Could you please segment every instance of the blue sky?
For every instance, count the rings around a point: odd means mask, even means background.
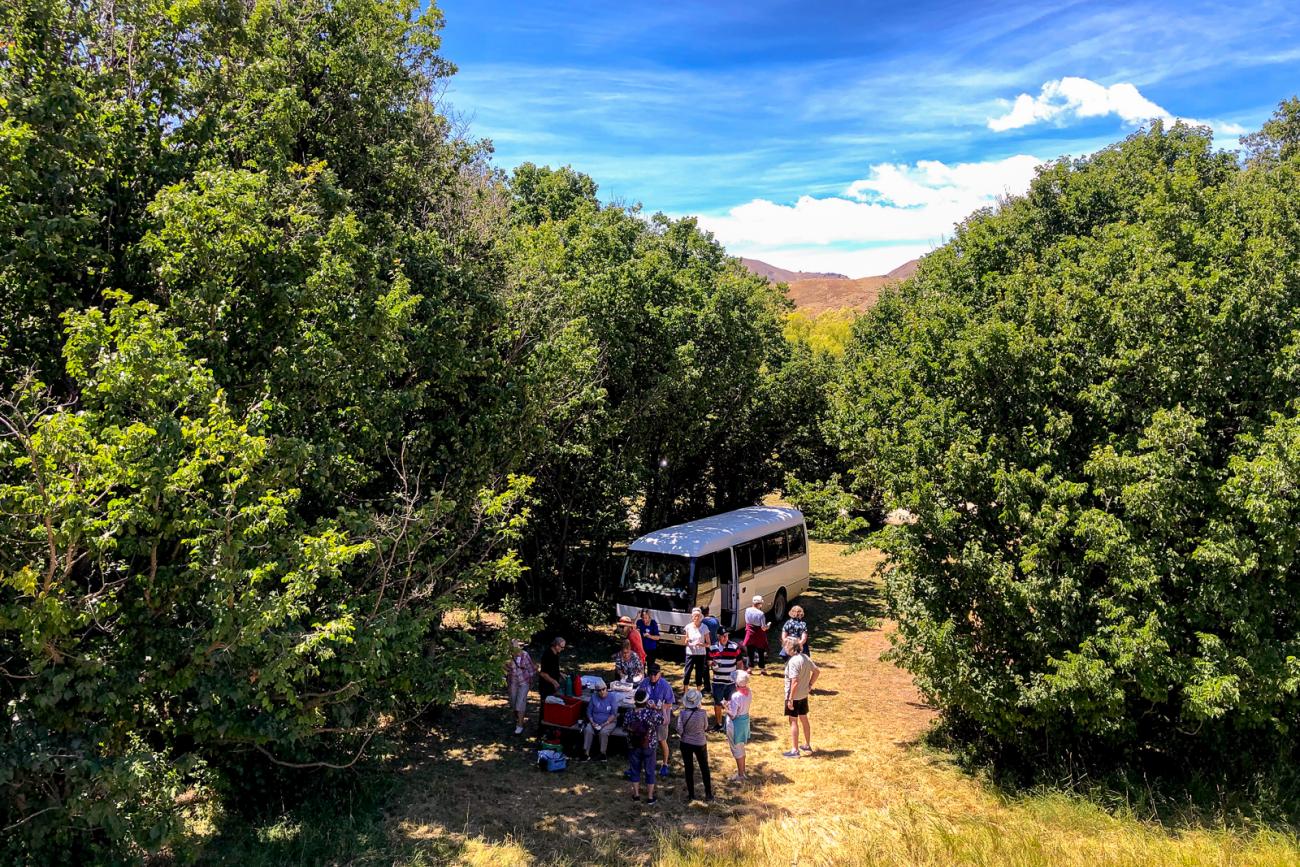
[[[469,122],[472,133],[494,141],[497,165],[508,169],[524,161],[572,166],[593,176],[604,199],[643,203],[647,210],[697,216],[736,255],[753,255],[783,267],[837,271],[854,276],[881,273],[941,242],[961,216],[999,195],[1023,191],[1037,161],[1092,152],[1136,130],[1146,117],[1185,118],[1213,126],[1218,143],[1231,148],[1242,131],[1257,129],[1280,100],[1300,92],[1300,2],[991,3],[659,2],[501,2],[497,0],[445,0],[444,54],[460,67],[446,98]]]

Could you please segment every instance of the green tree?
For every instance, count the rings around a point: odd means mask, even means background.
[[[538,503],[525,549],[534,599],[585,597],[608,585],[611,549],[636,532],[755,502],[774,485],[771,462],[774,440],[766,379],[784,358],[779,317],[786,303],[776,289],[747,273],[692,221],[643,216],[637,209],[599,203],[592,179],[566,168],[556,170],[523,165],[511,181],[513,230],[508,255],[513,270],[512,319],[514,331],[531,345],[532,416],[523,429],[531,431]]]
[[[0,558],[0,699],[8,714],[0,745],[0,827],[15,826],[18,861],[43,844],[112,860],[167,845],[176,826],[169,790],[194,784],[238,789],[238,765],[343,765],[362,755],[381,727],[497,679],[505,636],[475,631],[479,601],[490,580],[514,581],[521,565],[506,549],[521,531],[528,480],[513,474],[523,455],[511,432],[527,394],[510,369],[519,348],[508,331],[505,266],[497,247],[508,201],[481,145],[460,139],[436,105],[438,84],[452,69],[438,54],[439,11],[403,0],[172,4],[155,0],[17,0],[0,10],[0,354],[0,395],[8,400],[0,474],[5,500]]]
[[[1027,194],[967,220],[950,243],[925,259],[916,277],[859,321],[835,397],[833,428],[860,485],[881,488],[889,505],[911,511],[917,522],[887,530],[888,601],[900,627],[894,652],[957,731],[1017,760],[1161,758],[1176,766],[1193,754],[1229,764],[1292,755],[1299,718],[1300,623],[1292,489],[1300,320],[1300,162],[1287,143],[1289,102],[1259,140],[1267,157],[1242,165],[1233,153],[1216,152],[1205,129],[1157,125],[1091,157],[1044,166]]]

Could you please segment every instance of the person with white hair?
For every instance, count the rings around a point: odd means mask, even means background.
[[[791,749],[782,755],[788,758],[799,758],[802,753],[812,753],[808,697],[820,673],[819,668],[806,653],[801,652],[802,646],[798,639],[786,635],[783,644],[783,648],[788,658],[785,674],[785,715],[790,719]],[[799,743],[800,724],[803,730],[804,744]]]
[[[737,773],[728,779],[728,782],[741,783],[746,781],[745,770],[746,746],[751,738],[750,713],[752,695],[749,685],[750,674],[746,671],[738,671],[735,676],[735,689],[730,698],[726,707],[726,735],[731,752],[737,767]]]
[[[683,680],[683,687],[688,686],[693,669],[696,677],[696,686],[706,689],[709,687],[709,677],[707,652],[710,641],[710,633],[707,627],[703,625],[703,613],[701,608],[697,607],[692,610],[692,621],[685,626],[686,641]]]
[[[742,643],[748,667],[752,669],[757,669],[759,673],[765,675],[765,666],[768,649],[768,621],[762,607],[764,600],[761,595],[754,595],[752,601],[752,605],[743,612],[743,621],[745,625],[745,633]]]

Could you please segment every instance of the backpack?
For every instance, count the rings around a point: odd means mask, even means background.
[[[642,714],[634,712],[630,714],[627,723],[627,730],[629,745],[634,749],[645,749],[651,745],[651,736],[654,730],[649,724]]]

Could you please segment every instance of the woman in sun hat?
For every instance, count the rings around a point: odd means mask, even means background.
[[[640,633],[635,628],[631,617],[623,614],[616,624],[616,632],[619,637],[630,642],[633,651],[639,658],[643,667],[646,663],[646,653]]]
[[[745,782],[745,769],[746,746],[751,738],[750,711],[752,696],[749,686],[750,674],[745,671],[738,671],[735,677],[735,690],[728,701],[726,708],[727,719],[726,733],[731,752],[737,766],[737,773],[729,778],[728,782]]]
[[[697,759],[701,770],[706,801],[711,801],[713,797],[710,771],[708,762],[706,730],[708,725],[709,715],[702,707],[702,693],[696,687],[687,690],[683,698],[683,709],[678,718],[677,723],[688,801],[695,800],[694,775],[694,767]]]
[[[507,675],[509,702],[511,708],[514,712],[516,721],[515,734],[521,734],[526,723],[526,713],[528,694],[536,674],[536,666],[521,640],[515,639],[510,642],[516,654],[507,665]]]
[[[745,625],[745,634],[742,642],[748,665],[752,669],[756,667],[760,674],[765,674],[766,656],[769,648],[768,639],[768,621],[762,607],[764,601],[762,595],[754,595],[752,601],[752,605],[743,612],[743,618]]]

